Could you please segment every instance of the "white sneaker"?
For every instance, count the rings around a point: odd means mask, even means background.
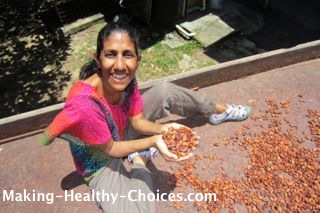
[[[244,120],[248,118],[251,112],[251,108],[249,106],[243,105],[227,105],[227,109],[225,112],[218,114],[212,113],[209,117],[209,122],[214,125],[217,125],[223,122],[228,121],[240,121]]]
[[[150,159],[158,155],[158,150],[156,148],[152,147],[148,150],[146,150],[139,152],[135,152],[131,154],[129,154],[127,158],[129,162],[131,162],[133,158],[139,155],[143,156]]]

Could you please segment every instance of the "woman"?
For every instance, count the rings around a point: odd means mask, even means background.
[[[77,81],[69,92],[64,108],[55,118],[45,131],[41,140],[42,144],[50,144],[57,136],[69,141],[77,171],[95,192],[100,191],[121,195],[127,195],[131,191],[136,189],[145,194],[153,193],[152,177],[146,166],[148,159],[155,155],[157,151],[167,160],[178,161],[189,159],[192,154],[179,158],[168,150],[161,136],[163,131],[167,131],[169,127],[178,127],[183,126],[175,123],[161,124],[153,122],[157,119],[173,113],[188,117],[209,116],[212,123],[216,124],[229,120],[242,120],[247,118],[250,112],[246,106],[226,106],[215,103],[213,99],[202,97],[192,91],[167,83],[160,84],[147,91],[141,96],[135,79],[135,75],[140,59],[138,48],[137,32],[125,24],[111,23],[101,29],[98,36],[94,67],[88,66],[83,70],[80,77],[84,80]],[[155,212],[155,203],[150,201],[133,201],[123,198],[119,199],[114,203],[97,199],[98,206],[106,212]],[[124,167],[121,159],[127,155],[133,166],[129,173]],[[140,135],[151,135],[142,139],[136,139]]]

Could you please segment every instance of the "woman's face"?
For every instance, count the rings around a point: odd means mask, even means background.
[[[124,91],[125,89],[130,83],[134,77],[138,66],[138,58],[137,54],[135,50],[135,46],[129,36],[126,32],[113,32],[108,38],[104,40],[103,48],[98,59],[101,70],[101,75],[104,86],[107,91],[111,94]]]

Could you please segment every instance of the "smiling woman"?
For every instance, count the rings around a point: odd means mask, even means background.
[[[138,45],[137,34],[135,30],[126,25],[112,22],[100,30],[97,41],[97,49],[94,61],[86,65],[81,71],[80,80],[76,82],[70,90],[63,109],[45,131],[41,139],[41,144],[48,145],[57,137],[61,137],[69,142],[77,171],[94,191],[105,191],[126,196],[130,191],[137,190],[145,194],[153,193],[152,173],[146,168],[147,161],[159,152],[165,160],[176,161],[182,161],[191,157],[192,153],[180,157],[169,151],[167,146],[161,134],[166,132],[171,128],[186,128],[194,133],[194,142],[198,143],[198,138],[192,129],[176,123],[159,124],[154,121],[171,113],[188,117],[210,116],[210,121],[217,121],[217,124],[227,120],[245,120],[249,115],[249,109],[244,106],[227,106],[215,103],[213,98],[201,96],[195,92],[166,82],[152,87],[141,96],[135,76],[140,60]],[[120,199],[113,203],[97,199],[98,206],[106,212],[155,212],[155,200],[145,201],[134,197],[134,201],[126,199]],[[122,158],[127,156],[133,165],[129,173],[123,165]],[[141,139],[137,139],[140,135],[149,136]]]
[[[119,25],[108,25],[99,32],[97,43],[97,50],[95,55],[98,72],[85,81],[97,88],[106,99],[113,104],[117,104],[121,99],[123,92],[134,78],[138,66],[138,62],[140,58],[138,54],[137,41],[137,34],[131,29],[126,31],[120,28]]]

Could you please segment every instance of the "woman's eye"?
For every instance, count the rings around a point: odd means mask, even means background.
[[[135,54],[129,51],[124,51],[126,52],[123,52],[122,56],[126,58],[131,58],[135,57]],[[117,57],[117,53],[115,52],[105,52],[104,56],[107,58],[112,58]]]
[[[130,52],[126,52],[124,55],[124,57],[129,58],[135,57],[134,56],[134,54]]]
[[[116,55],[114,53],[110,52],[106,53],[105,52],[105,57],[110,58],[114,57]]]

